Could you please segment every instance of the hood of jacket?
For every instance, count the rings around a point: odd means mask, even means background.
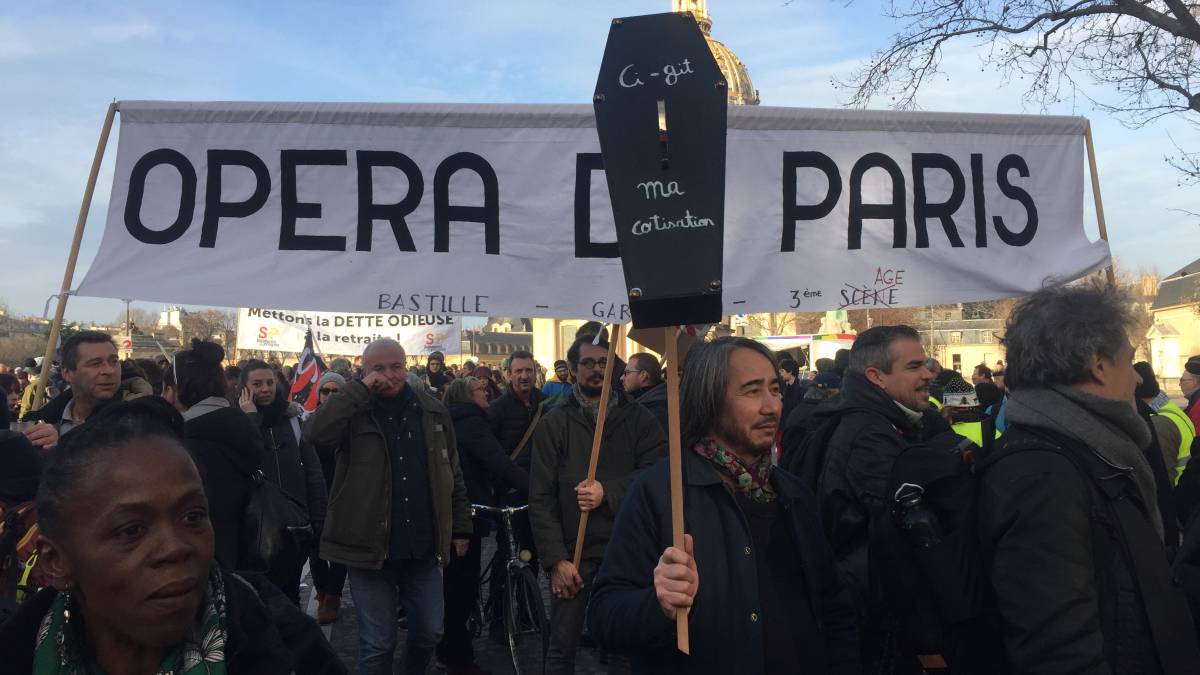
[[[449,404],[448,410],[453,420],[456,422],[460,420],[472,417],[482,417],[486,422],[487,416],[486,411],[475,403],[460,403]]]
[[[821,403],[813,413],[814,423],[818,423],[825,418],[841,415],[852,412],[865,412],[882,416],[892,425],[908,434],[918,433],[919,429],[910,418],[883,390],[869,382],[864,376],[848,372],[842,379],[842,387],[838,396]]]
[[[667,383],[664,381],[658,384],[643,390],[640,395],[636,396],[636,400],[644,406],[648,407],[655,404],[665,404],[667,400]]]
[[[245,413],[238,408],[227,406],[214,408],[185,422],[185,435],[187,439],[208,442],[228,449],[227,458],[247,475],[260,467],[262,441],[259,433]]]
[[[182,417],[186,422],[196,418],[219,409],[228,408],[232,406],[228,399],[221,397],[208,397],[198,402],[187,410],[182,413]]]

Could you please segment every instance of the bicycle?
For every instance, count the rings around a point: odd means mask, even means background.
[[[544,672],[549,640],[548,621],[542,591],[532,568],[530,552],[519,547],[512,524],[512,515],[528,510],[528,505],[513,507],[500,507],[472,504],[472,515],[485,513],[499,516],[508,545],[509,557],[504,563],[505,586],[503,614],[504,631],[512,662],[514,675],[521,675],[520,649],[524,636],[534,634],[540,635],[542,670]],[[499,550],[480,577],[481,592],[488,583],[491,575],[497,573],[496,564],[500,557]],[[481,600],[477,604],[478,626],[482,627],[483,618],[489,615]],[[498,598],[488,597],[489,606],[496,602]]]

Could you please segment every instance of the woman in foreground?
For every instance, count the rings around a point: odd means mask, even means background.
[[[5,672],[39,675],[282,675],[295,671],[293,650],[284,644],[271,613],[248,582],[214,564],[214,540],[201,478],[180,440],[184,423],[178,412],[161,399],[150,397],[106,408],[49,456],[36,500],[42,533],[39,539],[40,561],[53,586],[32,597],[0,631],[0,653],[5,654]]]

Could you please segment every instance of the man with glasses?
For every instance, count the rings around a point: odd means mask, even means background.
[[[639,473],[666,454],[666,437],[652,413],[615,388],[611,391],[595,481],[588,483],[587,476],[609,345],[606,339],[586,334],[577,338],[568,351],[568,363],[575,380],[571,394],[559,405],[544,414],[532,437],[529,509],[537,549],[543,566],[551,573],[551,631],[547,664],[548,673],[572,673],[593,578],[601,562],[621,499]],[[572,563],[581,513],[590,512],[581,562],[578,568]]]
[[[627,365],[621,376],[622,387],[626,393],[652,412],[659,423],[665,435],[668,428],[667,398],[666,383],[663,379],[662,369],[658,359],[648,353],[638,353],[631,356]]]

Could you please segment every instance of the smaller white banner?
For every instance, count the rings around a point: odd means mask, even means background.
[[[313,331],[315,348],[320,355],[360,356],[368,343],[381,338],[392,338],[400,343],[408,356],[422,356],[437,351],[447,355],[458,355],[462,351],[459,317],[439,315],[371,314],[291,311],[257,308],[241,308],[238,316],[237,349],[291,352],[302,352],[307,329]]]

